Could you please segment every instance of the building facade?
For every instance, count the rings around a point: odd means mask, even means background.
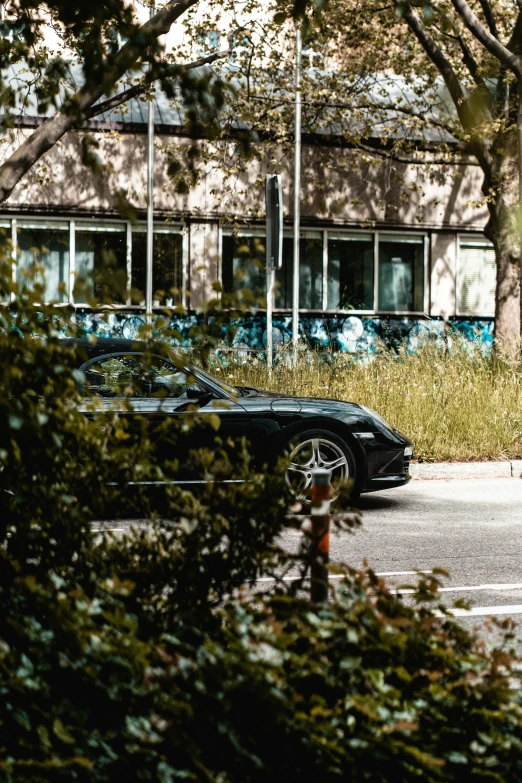
[[[305,139],[303,158],[301,253],[299,286],[301,335],[312,345],[360,353],[371,352],[381,338],[394,345],[403,340],[412,350],[425,339],[440,339],[451,325],[471,338],[491,342],[494,309],[495,267],[494,250],[483,234],[488,211],[481,201],[481,170],[470,161],[445,166],[433,162],[412,166],[369,158],[348,147],[318,144],[317,139]],[[17,187],[2,210],[0,227],[15,261],[14,273],[23,281],[23,271],[37,258],[44,267],[46,299],[74,306],[78,322],[96,334],[133,336],[145,317],[146,118],[138,101],[125,116],[91,124],[88,129],[67,135]],[[233,185],[212,165],[187,194],[176,193],[168,176],[168,145],[188,145],[177,116],[158,105],[155,165],[154,304],[156,312],[168,313],[185,340],[218,281],[226,292],[247,288],[262,299],[265,288],[264,257],[264,173],[283,174],[285,224],[282,268],[277,274],[275,343],[286,343],[291,335],[292,257],[292,156],[282,154],[276,172],[269,162],[238,169]],[[252,307],[250,316],[239,322],[233,346],[239,349],[263,350],[266,340],[264,308]],[[96,139],[105,169],[96,175],[81,164],[81,142],[85,132]],[[133,213],[122,219],[122,202]],[[30,130],[22,127],[13,143]]]

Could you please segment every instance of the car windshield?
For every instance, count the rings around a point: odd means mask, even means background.
[[[229,396],[234,397],[240,396],[240,391],[236,388],[232,386],[210,374],[198,367],[199,368],[194,368],[196,373],[220,388],[221,390]]]

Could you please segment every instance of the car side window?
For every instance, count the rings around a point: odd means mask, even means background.
[[[154,357],[149,361],[138,355],[122,356],[102,357],[85,369],[84,393],[88,396],[158,398],[166,397],[175,398],[186,397],[189,380],[185,372],[168,363]]]

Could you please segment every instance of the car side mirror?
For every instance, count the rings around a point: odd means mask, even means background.
[[[195,386],[189,386],[186,391],[187,397],[190,401],[196,402],[202,407],[209,403],[212,398],[212,394],[207,391]]]

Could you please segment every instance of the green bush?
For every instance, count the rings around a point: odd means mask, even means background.
[[[252,474],[246,451],[233,468],[228,459],[235,446],[217,441],[214,452],[191,455],[208,472],[219,455],[221,476],[232,469],[250,480],[242,485],[211,485],[197,496],[169,484],[161,497],[162,518],[155,513],[157,499],[129,491],[126,483],[139,477],[174,477],[176,458],[163,465],[157,459],[148,428],[133,435],[120,418],[94,414],[91,422],[80,412],[71,356],[58,337],[66,325],[54,312],[35,307],[29,296],[20,296],[14,306],[0,310],[0,781],[8,783],[88,783],[193,781],[231,783],[350,780],[355,781],[513,781],[522,780],[522,715],[507,627],[505,645],[487,653],[464,629],[429,608],[437,603],[437,581],[422,582],[412,605],[405,605],[371,573],[347,572],[326,606],[314,606],[306,599],[308,558],[306,537],[298,555],[290,558],[278,546],[290,500],[281,476]],[[127,536],[93,535],[90,522],[116,506],[119,513],[148,521]],[[297,567],[303,579],[289,583],[276,579],[263,594],[250,589],[261,575],[280,574]],[[172,430],[173,450],[184,432]]]

